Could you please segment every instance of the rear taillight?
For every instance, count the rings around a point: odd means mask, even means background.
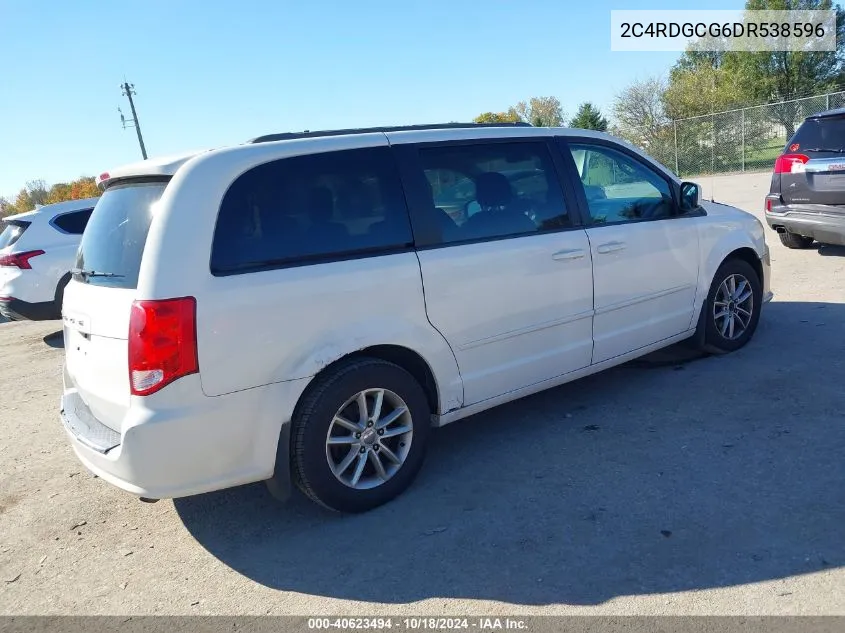
[[[141,396],[152,394],[180,377],[198,372],[196,332],[196,301],[193,296],[166,300],[139,300],[132,304],[129,328],[128,355],[130,386],[131,394]]]
[[[34,250],[25,252],[0,255],[0,266],[7,267],[16,267],[20,269],[32,269],[29,260],[32,258],[46,253],[42,250]]]
[[[774,167],[774,174],[803,172],[805,163],[809,162],[809,157],[802,154],[783,154],[776,159]]]

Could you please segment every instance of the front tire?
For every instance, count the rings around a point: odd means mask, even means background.
[[[762,302],[762,285],[757,273],[751,265],[741,259],[729,259],[722,263],[713,278],[706,302],[702,308],[703,312],[701,324],[704,328],[704,350],[714,354],[722,354],[736,351],[745,345],[753,336],[758,324]]]
[[[812,246],[814,241],[812,237],[807,237],[786,231],[777,233],[782,244],[788,248],[793,249],[806,249]]]
[[[295,411],[291,431],[291,464],[295,483],[312,500],[332,510],[351,513],[364,512],[390,501],[410,485],[422,465],[431,424],[429,404],[423,389],[411,375],[398,365],[375,358],[360,358],[342,362],[319,377],[306,393]]]

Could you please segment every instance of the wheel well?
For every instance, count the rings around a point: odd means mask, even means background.
[[[755,251],[751,248],[745,247],[733,251],[726,257],[724,261],[727,261],[731,259],[738,259],[744,261],[753,267],[761,284],[764,283],[762,262]]]
[[[393,345],[377,345],[362,349],[344,358],[363,357],[378,358],[400,366],[413,376],[424,390],[432,413],[439,414],[439,401],[437,385],[432,371],[429,365],[417,352],[401,346]]]
[[[361,349],[353,353],[348,354],[334,361],[322,369],[318,374],[319,375],[331,369],[341,362],[353,358],[376,358],[399,365],[414,377],[423,389],[432,413],[439,414],[440,406],[437,385],[432,371],[427,362],[417,353],[411,349],[395,345],[377,345]]]

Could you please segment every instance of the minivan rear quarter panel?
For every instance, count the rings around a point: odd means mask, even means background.
[[[455,361],[447,344],[427,321],[418,260],[414,252],[226,276],[213,279],[202,299],[197,302],[198,350],[203,389],[207,395],[218,395],[264,384],[312,376],[329,364],[346,355],[370,346],[388,344],[405,347],[419,353],[437,375],[448,379],[441,387],[451,408],[457,406],[460,382]]]

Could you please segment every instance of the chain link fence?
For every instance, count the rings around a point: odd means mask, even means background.
[[[793,100],[682,119],[644,129],[632,136],[626,135],[629,141],[641,148],[681,177],[707,174],[739,172],[771,169],[777,156],[782,152],[788,140],[806,117],[817,112],[845,106],[845,91],[841,91]]]

